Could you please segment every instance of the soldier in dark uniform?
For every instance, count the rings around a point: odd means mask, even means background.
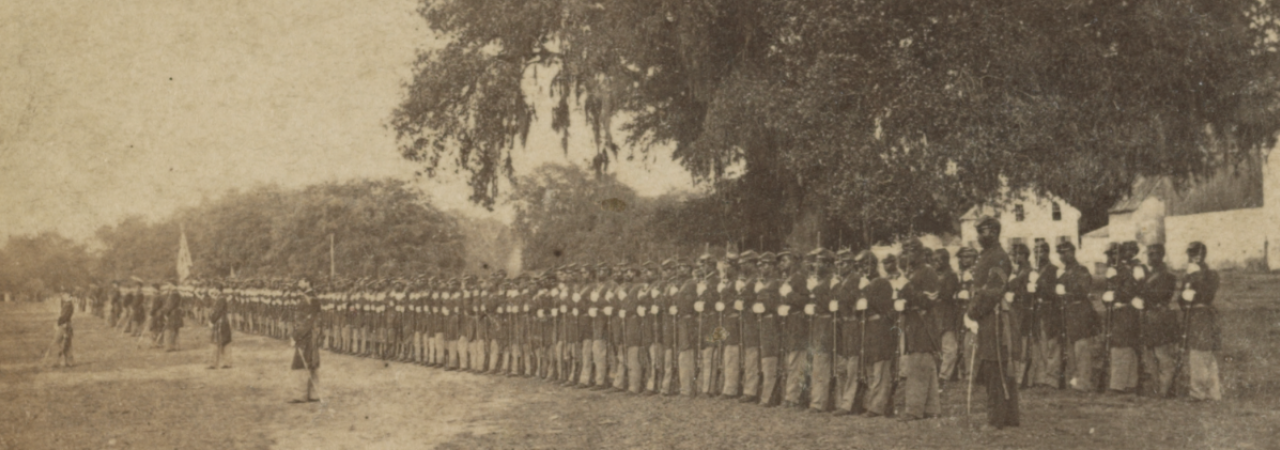
[[[834,415],[845,416],[856,413],[855,406],[864,381],[862,359],[862,343],[865,309],[858,310],[861,289],[869,282],[862,271],[858,270],[853,252],[848,249],[841,249],[836,255],[836,275],[832,277],[837,283],[831,290],[829,303],[835,304],[833,309],[837,324],[836,333],[838,337],[838,344],[835,350],[837,371],[839,375]]]
[[[973,286],[974,276],[973,271],[979,253],[973,248],[965,247],[957,251],[960,284],[959,291],[956,295],[958,311],[957,318],[960,336],[960,359],[958,368],[961,372],[961,379],[970,380],[977,367],[976,354],[977,341],[976,335],[968,330],[963,324],[964,314],[971,305],[973,297]]]
[[[217,284],[210,291],[213,303],[208,317],[211,330],[211,341],[214,346],[212,363],[207,369],[215,369],[219,367],[230,368],[230,360],[227,347],[232,341],[232,331],[229,316],[229,306],[226,295],[223,294],[223,285]]]
[[[164,304],[161,313],[164,319],[164,340],[166,344],[166,351],[176,351],[180,330],[184,324],[184,316],[185,312],[183,306],[182,297],[177,289],[170,289],[168,293],[164,296]]]
[[[298,287],[303,290],[291,336],[293,346],[295,350],[291,369],[300,375],[300,385],[304,387],[302,399],[291,400],[291,403],[312,402],[319,401],[318,389],[320,360],[319,343],[321,332],[317,326],[319,309],[318,304],[310,289],[309,283],[303,280]]]
[[[752,312],[756,314],[758,325],[760,368],[762,379],[759,397],[761,406],[774,407],[780,374],[779,360],[783,351],[781,339],[783,331],[778,317],[782,307],[779,290],[782,283],[778,278],[776,254],[766,252],[760,255],[758,265],[760,269],[759,276],[754,287],[755,297]]]
[[[627,391],[627,353],[625,339],[625,313],[621,306],[626,297],[629,286],[628,265],[619,263],[612,271],[613,282],[605,297],[604,314],[608,323],[608,342],[610,357],[612,390],[618,392]]]
[[[831,251],[821,247],[809,253],[814,262],[814,274],[806,280],[806,288],[809,294],[809,300],[803,305],[805,316],[809,322],[809,338],[806,344],[811,360],[811,393],[808,407],[810,412],[826,412],[831,395],[831,385],[833,377],[833,352],[837,346],[836,337],[837,324],[834,317],[839,311],[835,290],[840,280],[834,276],[832,264],[836,256]]]
[[[488,347],[486,353],[488,358],[487,373],[496,375],[503,372],[502,362],[504,354],[511,355],[510,342],[511,325],[507,311],[507,306],[515,301],[516,294],[513,280],[506,279],[499,273],[495,273],[494,280],[486,306],[488,317],[487,324],[489,336]]]
[[[1020,334],[1008,317],[1011,310],[1006,285],[1012,269],[1008,256],[1001,247],[999,241],[1001,226],[998,220],[986,216],[978,222],[979,243],[983,248],[973,272],[974,276],[972,303],[965,316],[965,326],[978,336],[978,357],[981,361],[981,375],[986,381],[988,397],[988,426],[997,429],[1019,425],[1018,390],[1012,372],[1015,362],[1022,358],[1015,340]]]
[[[1034,295],[1026,290],[1033,271],[1030,261],[1030,251],[1023,243],[1016,243],[1011,246],[1013,268],[1006,286],[1005,297],[1013,301],[1008,302],[1011,312],[1007,317],[1012,328],[1018,330],[1014,344],[1019,348],[1018,352],[1024,357],[1013,362],[1013,375],[1018,386],[1022,386],[1028,363],[1030,340],[1031,305]]]
[[[903,251],[909,266],[908,281],[897,301],[903,316],[905,340],[905,358],[904,409],[903,420],[912,420],[935,417],[941,414],[935,354],[939,351],[939,340],[935,322],[931,316],[940,294],[940,281],[936,271],[928,261],[931,252],[918,243],[913,242]]]
[[[608,388],[607,378],[610,358],[608,341],[609,325],[609,317],[604,314],[615,285],[612,279],[611,267],[605,263],[600,263],[595,268],[594,283],[584,283],[584,298],[589,333],[584,333],[583,348],[584,370],[578,386],[583,387],[589,386],[596,391]]]
[[[680,391],[680,395],[687,397],[694,397],[696,393],[695,379],[697,375],[697,354],[700,348],[700,338],[697,328],[698,313],[696,309],[697,297],[698,271],[690,264],[682,260],[678,265],[672,278],[672,286],[676,288],[670,300],[669,308],[674,307],[673,317],[676,327],[676,346]]]
[[[638,291],[637,312],[642,322],[642,349],[647,349],[648,358],[644,361],[645,385],[645,393],[649,395],[657,394],[663,370],[663,353],[661,301],[662,281],[660,277],[660,268],[655,262],[647,261],[644,267],[643,285]]]
[[[1031,342],[1029,358],[1031,362],[1028,384],[1036,386],[1066,388],[1058,383],[1062,376],[1062,350],[1063,342],[1061,338],[1064,328],[1061,300],[1056,291],[1059,269],[1051,262],[1049,245],[1043,241],[1036,244],[1035,255],[1037,269],[1030,274],[1025,290],[1033,296],[1031,306]]]
[[[759,281],[759,257],[752,249],[741,253],[739,257],[739,267],[743,270],[735,284],[736,296],[733,307],[740,315],[741,341],[742,397],[739,401],[745,403],[759,402],[761,374],[761,340],[760,327],[765,309],[762,303],[757,302],[756,286]]]
[[[676,296],[680,291],[683,280],[680,274],[680,263],[674,259],[668,259],[662,262],[662,278],[659,290],[655,302],[659,308],[658,316],[661,329],[662,357],[663,370],[659,390],[659,394],[666,396],[676,395],[672,387],[676,385],[677,367],[676,354],[680,345],[677,326],[678,316],[678,309],[676,305]]]
[[[699,372],[697,376],[698,382],[698,394],[708,398],[720,393],[715,390],[716,380],[720,379],[720,375],[716,368],[717,351],[720,345],[721,335],[716,331],[722,327],[721,320],[723,303],[718,311],[715,306],[719,300],[718,286],[720,282],[719,274],[715,268],[715,261],[709,253],[705,253],[699,257],[696,277],[694,309],[697,323],[697,331],[695,345],[697,347]]]
[[[863,367],[858,368],[865,374],[866,393],[864,397],[864,407],[867,417],[879,417],[890,413],[892,395],[895,373],[892,368],[897,344],[897,334],[894,328],[895,319],[894,302],[895,288],[889,280],[880,276],[879,261],[870,251],[864,251],[856,258],[866,280],[854,309],[864,315],[861,346],[862,352],[861,358]],[[886,257],[884,268],[896,267],[896,258]]]
[[[1075,245],[1069,242],[1061,242],[1057,247],[1059,258],[1064,266],[1054,288],[1061,301],[1066,330],[1064,334],[1069,355],[1067,359],[1068,385],[1079,392],[1089,392],[1094,390],[1093,365],[1096,344],[1095,339],[1099,330],[1098,316],[1089,297],[1089,293],[1093,280],[1087,268],[1079,264],[1075,256]]]
[[[1185,315],[1184,338],[1189,354],[1188,366],[1189,370],[1189,396],[1195,400],[1221,400],[1221,383],[1219,377],[1217,359],[1215,353],[1221,349],[1221,332],[1217,311],[1213,304],[1219,284],[1218,274],[1209,268],[1206,262],[1207,249],[1203,243],[1197,241],[1191,243],[1187,249],[1188,261],[1187,272],[1184,279],[1179,303]]]
[[[1135,393],[1138,383],[1138,367],[1137,348],[1141,345],[1139,313],[1132,302],[1137,296],[1139,284],[1145,281],[1145,269],[1133,259],[1139,251],[1136,242],[1129,241],[1120,245],[1114,272],[1108,269],[1108,291],[1104,293],[1103,299],[1111,310],[1109,341],[1110,347],[1109,381],[1108,392],[1117,394],[1122,393]]]
[[[165,323],[164,307],[166,302],[166,298],[173,293],[172,286],[167,283],[164,285],[155,284],[155,290],[150,297],[148,314],[147,318],[148,322],[147,331],[150,333],[144,337],[149,343],[152,348],[159,348],[163,346],[164,339]]]
[[[783,251],[778,253],[779,275],[777,290],[777,319],[779,323],[780,357],[785,358],[783,368],[785,375],[782,406],[798,408],[806,408],[801,403],[801,396],[807,381],[806,376],[809,370],[807,346],[809,342],[809,317],[803,314],[805,306],[810,302],[806,271],[802,263],[801,256],[789,251]]]
[[[74,333],[71,321],[74,313],[75,307],[73,300],[70,295],[61,289],[58,297],[60,304],[60,313],[55,326],[55,337],[54,344],[56,348],[57,365],[61,367],[69,367],[75,364],[72,352],[72,340]]]
[[[539,336],[537,356],[538,376],[545,380],[553,380],[556,376],[558,358],[555,354],[557,347],[557,336],[558,306],[556,302],[556,287],[558,283],[556,273],[552,270],[547,270],[542,277],[536,303],[539,326]]]
[[[963,310],[956,297],[960,289],[960,278],[952,268],[950,262],[950,252],[944,248],[940,248],[934,251],[935,266],[939,279],[939,296],[933,315],[936,326],[940,334],[940,358],[939,379],[940,387],[953,379],[957,372],[956,368],[959,361],[960,339],[959,341],[960,317]]]
[[[719,392],[722,398],[734,398],[740,395],[742,367],[742,325],[743,305],[738,303],[740,288],[746,285],[739,263],[739,255],[733,251],[727,251],[724,260],[724,271],[716,287],[716,301],[715,308],[719,317],[718,333],[721,338],[721,388]]]
[[[1142,328],[1143,334],[1143,342],[1142,363],[1147,381],[1144,384],[1145,395],[1156,397],[1165,397],[1169,395],[1175,374],[1176,346],[1180,334],[1178,328],[1178,313],[1169,306],[1176,295],[1177,279],[1169,270],[1164,261],[1165,251],[1163,244],[1153,244],[1147,247],[1148,266],[1146,280],[1140,283],[1140,295],[1133,303],[1138,307],[1143,318]]]

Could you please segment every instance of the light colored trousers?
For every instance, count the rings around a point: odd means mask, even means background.
[[[313,370],[300,369],[296,370],[292,370],[303,395],[302,400],[316,399],[320,399],[319,390],[319,377],[318,370]]]
[[[1069,384],[1072,388],[1082,392],[1087,392],[1095,390],[1093,375],[1094,364],[1093,363],[1095,342],[1093,338],[1084,338],[1073,343],[1070,357],[1068,361],[1069,366],[1067,370],[1071,377]]]
[[[700,350],[700,362],[701,366],[698,380],[699,388],[699,393],[703,395],[712,395],[713,381],[717,376],[713,372],[716,347],[708,347]]]
[[[688,397],[692,397],[695,392],[694,378],[696,373],[695,366],[695,350],[681,350],[678,356],[678,367],[680,390],[680,395]]]
[[[1062,349],[1058,338],[1050,337],[1044,340],[1033,339],[1030,350],[1031,365],[1029,369],[1030,384],[1040,386],[1057,387],[1058,379],[1062,369],[1061,358]]]
[[[724,382],[721,394],[727,396],[734,396],[738,395],[741,372],[741,358],[740,347],[736,345],[726,345],[724,349],[722,369],[724,373]]]
[[[606,386],[609,362],[609,347],[607,343],[604,339],[592,340],[592,358],[590,358],[593,362],[594,370],[595,386]]]
[[[626,347],[620,345],[613,353],[612,368],[610,374],[612,378],[612,385],[614,389],[623,390],[627,388],[627,380],[629,364],[627,360],[628,356],[627,354],[628,350]],[[630,372],[633,374],[636,372]]]
[[[832,374],[832,357],[831,353],[823,352],[812,352],[811,396],[810,409],[821,410],[825,410],[830,395],[830,391]]]
[[[1217,361],[1214,352],[1191,349],[1189,357],[1190,383],[1189,394],[1192,398],[1200,400],[1221,400],[1221,386]]]
[[[776,389],[778,378],[778,371],[779,357],[762,357],[760,361],[762,376],[762,380],[761,389],[759,397],[761,405],[767,405],[773,402],[773,394]]]
[[[761,380],[761,366],[762,364],[759,347],[745,347],[743,351],[742,363],[743,369],[743,396],[759,396],[763,394],[759,391]]]
[[[784,400],[789,403],[794,404],[799,403],[809,366],[806,351],[789,351],[786,355],[786,366],[787,376],[785,382]]]
[[[1150,386],[1144,387],[1148,394],[1160,397],[1168,395],[1175,375],[1175,362],[1177,351],[1176,345],[1164,345],[1145,349],[1142,355],[1143,368],[1149,380],[1153,381]]]
[[[836,407],[839,410],[849,412],[853,411],[860,384],[859,381],[859,359],[856,355],[846,358],[842,357],[840,363],[843,367],[843,378],[841,380]]]
[[[639,346],[630,346],[626,348],[626,358],[628,369],[628,389],[631,393],[638,394],[641,392],[642,386],[641,387],[642,377],[639,375],[644,372],[641,363]]]
[[[908,416],[917,418],[940,415],[940,404],[938,386],[937,367],[933,355],[929,353],[911,353],[906,356],[907,376],[905,383],[905,402],[904,413]]]
[[[664,348],[662,353],[663,369],[660,392],[661,394],[668,395],[672,393],[672,384],[676,367],[675,360],[675,353],[673,348]]]
[[[1109,389],[1115,391],[1122,391],[1136,388],[1138,383],[1138,378],[1137,355],[1135,349],[1131,347],[1112,347],[1110,350],[1110,358]]]
[[[870,414],[883,415],[887,412],[892,394],[892,365],[890,359],[869,364],[871,369],[867,371],[866,378],[868,392],[865,398],[864,407]]]
[[[940,342],[941,346],[941,365],[939,373],[939,378],[949,381],[956,372],[956,367],[960,361],[959,348],[959,344],[956,332],[952,331],[947,331],[942,334]]]

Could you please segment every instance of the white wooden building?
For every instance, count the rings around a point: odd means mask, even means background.
[[[1081,215],[1080,211],[1057,196],[1050,194],[1040,195],[1030,188],[1014,192],[1007,191],[988,202],[974,206],[960,218],[961,243],[966,246],[980,250],[976,226],[977,220],[985,216],[997,217],[1002,226],[1001,240],[1003,246],[1007,252],[1017,243],[1023,243],[1033,251],[1038,242],[1045,242],[1054,247],[1059,242],[1067,241],[1079,246],[1079,222]],[[1054,264],[1061,265],[1054,250],[1051,257]]]

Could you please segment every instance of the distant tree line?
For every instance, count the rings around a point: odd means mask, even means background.
[[[328,277],[330,269],[330,238],[332,234],[336,274],[340,277],[402,277],[459,273],[467,269],[462,220],[431,205],[419,191],[403,181],[390,179],[319,184],[299,189],[264,186],[242,191],[234,191],[153,222],[134,215],[114,225],[100,227],[95,236],[101,248],[95,250],[53,232],[11,237],[0,250],[0,291],[38,296],[53,290],[135,277],[150,281],[176,279],[176,258],[180,233],[184,228],[194,264],[193,277],[247,277],[308,276],[318,280]]]

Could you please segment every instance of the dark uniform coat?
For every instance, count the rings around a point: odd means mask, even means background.
[[[1012,320],[1008,320],[1008,310],[996,311],[1002,307],[1009,275],[1012,270],[1008,255],[998,244],[994,247],[983,249],[973,270],[973,298],[967,315],[979,323],[978,340],[978,358],[984,361],[1013,361],[1021,359],[1020,348],[1013,344],[1013,338],[1020,335]]]

